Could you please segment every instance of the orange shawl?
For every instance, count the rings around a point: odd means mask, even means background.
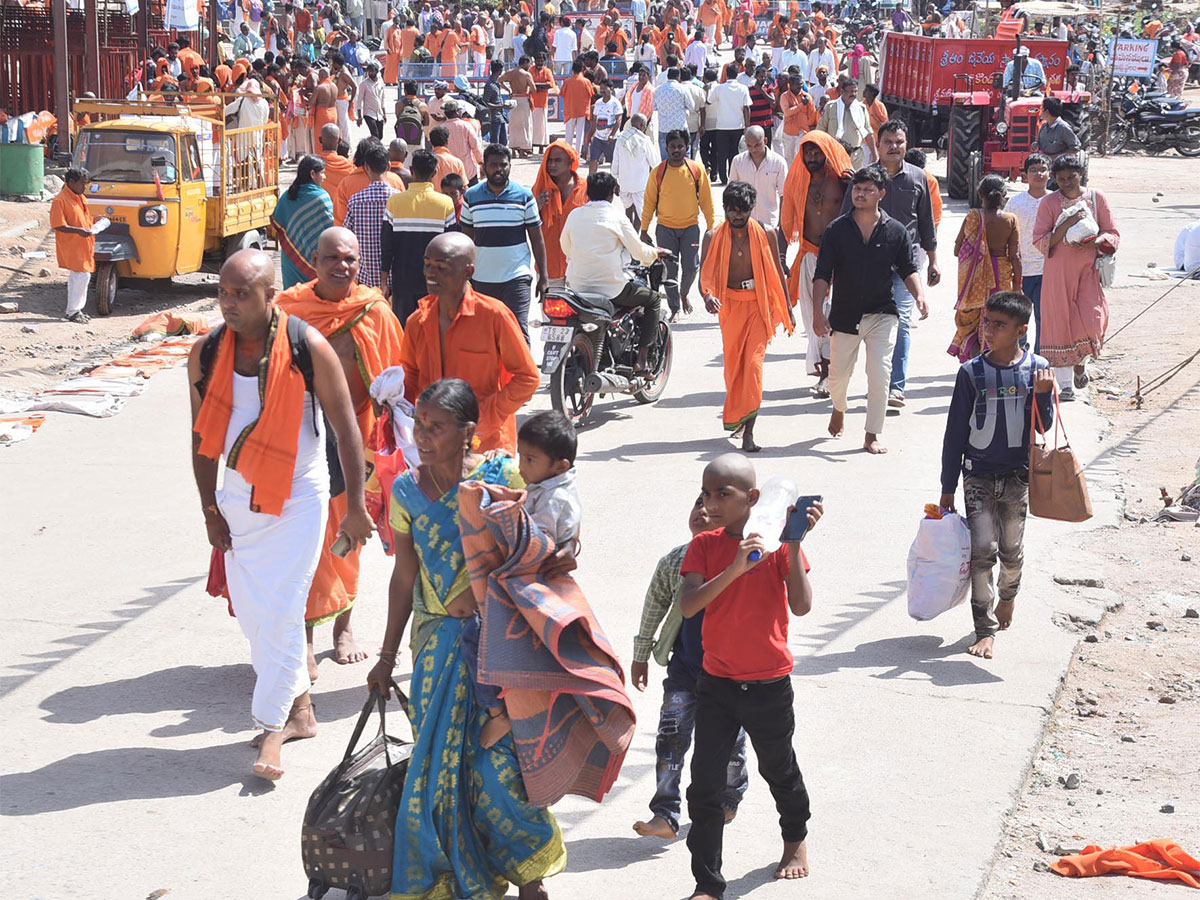
[[[780,223],[783,234],[789,244],[802,239],[810,174],[802,159],[805,144],[817,144],[824,154],[826,161],[826,177],[841,178],[845,171],[852,168],[848,154],[838,140],[826,132],[814,129],[807,132],[801,140],[798,152],[791,164],[784,188],[780,212]],[[792,266],[789,284],[792,297],[799,297],[799,278],[800,266],[796,264]],[[816,247],[806,246],[801,250],[815,252]]]
[[[748,223],[748,229],[755,294],[759,311],[769,336],[773,336],[777,327],[782,324],[789,335],[795,330],[788,313],[786,294],[765,232],[761,225],[752,219]],[[727,285],[732,240],[729,223],[722,223],[713,233],[706,257],[700,271],[700,285],[702,292],[714,295],[724,306],[729,289]]]
[[[299,434],[303,416],[305,387],[303,375],[292,363],[286,325],[287,313],[279,311],[273,318],[268,337],[268,350],[265,370],[260,366],[259,382],[263,405],[258,418],[237,439],[226,461],[227,465],[237,471],[252,487],[251,510],[278,517],[291,493]],[[200,438],[199,455],[216,460],[222,456],[232,409],[235,335],[232,329],[225,327],[208,378],[208,383],[193,429]]]
[[[1051,870],[1063,876],[1078,877],[1117,874],[1160,880],[1177,880],[1194,888],[1200,888],[1200,881],[1193,873],[1200,871],[1200,862],[1190,856],[1174,841],[1159,839],[1132,846],[1104,850],[1096,844],[1085,847],[1082,854],[1063,857],[1050,865]]]
[[[566,268],[566,259],[560,244],[561,233],[568,214],[573,210],[587,202],[586,180],[578,175],[579,153],[565,140],[557,140],[548,145],[532,189],[535,199],[539,199],[542,192],[548,193],[548,201],[540,210],[547,263],[547,278],[565,278]],[[570,160],[570,171],[576,175],[576,185],[564,201],[558,187],[547,172],[547,161],[550,151],[556,148],[567,154]]]

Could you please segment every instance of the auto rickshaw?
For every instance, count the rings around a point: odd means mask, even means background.
[[[100,316],[111,313],[121,278],[161,279],[202,270],[216,272],[227,256],[241,248],[264,246],[267,226],[277,200],[280,128],[277,106],[268,99],[255,96],[250,101],[266,106],[242,128],[235,113],[226,123],[226,112],[248,96],[210,93],[173,100],[82,100],[75,103],[75,111],[97,119],[79,129],[73,165],[87,169],[91,178],[86,197],[92,217],[110,219],[110,226],[95,237],[95,309]]]

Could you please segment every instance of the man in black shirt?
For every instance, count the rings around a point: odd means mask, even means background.
[[[831,359],[828,384],[834,409],[827,429],[832,436],[839,437],[844,429],[848,384],[857,359],[860,344],[866,344],[868,386],[865,449],[874,455],[887,452],[879,440],[886,412],[898,310],[892,288],[894,275],[901,278],[914,297],[922,320],[928,314],[907,228],[879,208],[888,178],[878,164],[857,170],[851,180],[852,211],[832,221],[822,236],[813,281],[813,329],[819,337],[831,333]],[[836,285],[828,318],[823,314],[824,302],[831,283]]]

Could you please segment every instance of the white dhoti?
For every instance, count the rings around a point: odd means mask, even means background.
[[[67,297],[66,316],[83,310],[86,304],[88,288],[91,276],[91,272],[83,272],[67,271]]]
[[[622,190],[620,193],[621,201],[623,208],[627,209],[632,206],[639,221],[641,220],[644,198],[644,190],[635,192]]]
[[[345,98],[338,98],[335,102],[337,112],[338,126],[341,133],[341,138],[353,145],[351,137],[349,112],[350,100]]]
[[[516,104],[510,111],[509,143],[512,148],[528,151],[532,149],[533,143],[531,99],[527,96],[516,96],[515,100]]]
[[[806,358],[806,372],[810,375],[820,375],[818,365],[821,361],[830,359],[831,345],[829,336],[816,336],[813,327],[813,281],[816,263],[816,253],[806,252],[802,248],[792,266],[799,267],[798,304],[807,338]],[[824,314],[828,316],[830,309],[830,297],[828,292],[823,307]]]
[[[296,157],[313,153],[313,135],[310,120],[306,115],[305,117],[298,117],[289,135],[288,142],[291,154]]]
[[[319,492],[287,500],[279,517],[250,510],[250,486],[233,470],[226,470],[224,485],[217,495],[218,505],[229,526],[233,549],[225,553],[226,575],[231,602],[239,624],[250,645],[252,664],[256,674],[251,710],[255,727],[272,732],[282,731],[295,700],[309,690],[305,620],[307,600],[324,538],[328,496]]]
[[[548,146],[548,116],[547,107],[533,108],[532,115],[532,142],[533,146],[537,146],[544,147]]]
[[[775,132],[772,141],[772,149],[776,150],[790,166],[791,162],[795,159],[799,149],[800,143],[804,135],[789,135],[785,133],[781,129]]]

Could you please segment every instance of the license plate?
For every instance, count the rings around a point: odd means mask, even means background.
[[[548,344],[552,343],[563,344],[570,343],[574,335],[574,328],[570,326],[543,326],[541,333],[543,343]]]

